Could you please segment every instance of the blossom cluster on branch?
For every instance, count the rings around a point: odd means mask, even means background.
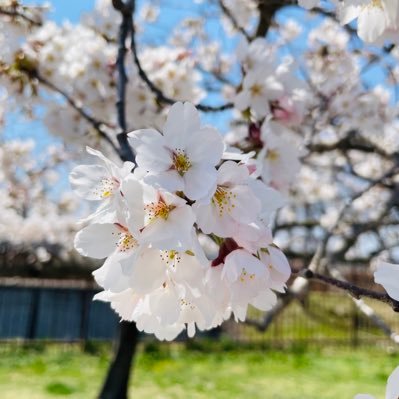
[[[21,257],[22,252],[26,254],[24,261],[27,264],[45,263],[55,259],[61,260],[65,263],[74,259],[72,242],[77,230],[76,221],[76,214],[81,205],[75,196],[69,191],[63,190],[55,199],[53,187],[60,184],[60,175],[64,172],[59,168],[68,161],[68,155],[62,147],[53,145],[46,149],[46,153],[42,153],[40,158],[35,154],[37,150],[35,140],[14,139],[0,142],[0,195],[1,201],[0,224],[0,242],[2,256],[7,249],[6,259],[11,263],[15,257]]]
[[[106,259],[102,267],[94,273],[96,280],[105,290],[96,297],[109,302],[124,320],[134,320],[140,330],[154,334],[160,339],[173,339],[187,326],[189,336],[193,336],[196,328],[206,330],[219,325],[233,314],[236,320],[245,320],[247,309],[250,304],[262,310],[269,310],[276,301],[275,291],[283,292],[290,273],[290,267],[283,253],[274,245],[269,225],[271,215],[283,203],[280,194],[257,178],[259,174],[256,166],[246,154],[224,152],[224,146],[221,135],[212,127],[201,126],[198,112],[190,102],[173,104],[161,133],[153,129],[138,130],[129,134],[129,140],[136,153],[137,167],[127,161],[120,168],[95,150],[88,148],[89,153],[99,158],[100,165],[79,165],[71,172],[70,181],[76,193],[84,198],[101,202],[99,208],[89,218],[90,223],[77,234],[74,245],[82,255]],[[208,260],[203,247],[208,239],[219,250],[213,260]],[[231,161],[231,156],[240,162]]]

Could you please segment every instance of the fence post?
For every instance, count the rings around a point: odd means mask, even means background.
[[[81,292],[81,313],[80,328],[80,332],[79,337],[83,344],[84,349],[85,348],[87,343],[89,330],[89,320],[90,314],[91,298],[91,293],[90,291],[86,289],[82,289]]]
[[[38,315],[39,315],[40,297],[41,292],[40,288],[31,288],[31,302],[30,306],[28,323],[27,328],[26,337],[28,340],[32,340],[36,338],[37,327]]]

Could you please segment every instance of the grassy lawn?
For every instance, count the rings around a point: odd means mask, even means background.
[[[229,346],[212,348],[204,346],[189,351],[182,345],[175,344],[170,346],[151,345],[140,349],[131,390],[131,398],[150,399],[200,399],[204,398],[227,399],[241,398],[310,399],[352,399],[356,393],[365,392],[373,394],[378,398],[384,398],[386,378],[399,363],[399,355],[385,352],[381,349],[314,349],[307,351],[303,349],[284,350],[239,349]],[[49,346],[37,349],[10,347],[0,347],[0,399],[43,399],[60,397],[79,399],[95,398],[108,364],[110,351],[107,347],[97,348],[92,354],[84,353],[76,347]]]

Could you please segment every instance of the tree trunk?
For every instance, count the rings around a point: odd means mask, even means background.
[[[98,399],[128,399],[128,386],[132,363],[139,338],[139,333],[134,323],[123,321],[120,324],[120,328],[118,344],[116,350],[115,356],[108,370],[107,376]]]

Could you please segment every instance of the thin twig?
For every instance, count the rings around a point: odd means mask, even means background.
[[[20,18],[32,25],[38,27],[42,26],[42,21],[40,20],[36,20],[24,13],[19,11],[15,8],[9,9],[3,8],[5,7],[0,7],[0,15],[3,15],[8,16],[14,18]]]
[[[133,57],[134,62],[138,70],[139,76],[145,83],[152,93],[154,93],[158,101],[167,104],[172,105],[179,100],[177,100],[169,97],[164,94],[162,90],[157,87],[150,79],[147,74],[144,70],[139,59],[137,50],[135,32],[134,22],[132,20],[131,41],[131,49]],[[230,102],[217,106],[213,106],[202,104],[197,104],[195,105],[198,110],[205,112],[218,112],[227,110],[233,108],[234,104]]]
[[[249,42],[253,39],[252,38],[245,29],[241,26],[239,24],[237,20],[229,8],[224,4],[223,0],[219,0],[219,4],[223,12],[227,18],[228,18],[235,29],[244,35],[248,42]]]
[[[110,144],[113,149],[119,154],[119,150],[113,141],[104,130],[102,126],[106,126],[107,123],[100,121],[92,116],[85,110],[73,99],[63,90],[37,73],[32,76],[37,79],[39,82],[53,91],[61,95],[75,111],[76,111],[95,129],[102,138]]]

